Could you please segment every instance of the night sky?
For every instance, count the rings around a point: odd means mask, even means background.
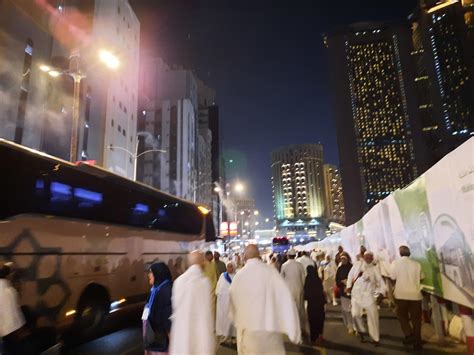
[[[356,22],[375,21],[404,20],[415,7],[417,0],[404,0],[384,1],[380,0],[338,1],[309,0],[279,1],[172,0],[168,1],[152,0],[130,0],[141,22],[142,47],[164,58],[168,64],[181,64],[194,69],[198,76],[217,91],[217,100],[220,110],[224,157],[235,162],[225,165],[228,179],[240,178],[247,185],[249,195],[254,197],[263,217],[272,217],[270,154],[275,148],[289,144],[321,142],[324,148],[325,161],[338,165],[338,158],[335,126],[331,112],[331,99],[327,74],[327,62],[321,34],[339,26]]]

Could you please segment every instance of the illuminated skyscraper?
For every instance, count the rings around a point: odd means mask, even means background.
[[[324,178],[325,186],[326,204],[325,202],[326,210],[326,216],[329,221],[331,221],[343,224],[345,223],[345,210],[344,203],[343,190],[340,171],[336,166],[329,164],[324,164]]]
[[[353,24],[333,32],[324,38],[328,50],[330,70],[330,81],[332,85],[337,132],[347,223],[354,223],[369,209],[393,191],[408,184],[424,170],[424,147],[420,139],[413,139],[422,131],[416,119],[416,105],[412,64],[410,54],[412,50],[410,29],[406,23],[389,25],[370,23]]]
[[[433,163],[461,144],[474,134],[473,122],[474,118],[474,39],[473,35],[474,25],[474,0],[468,0],[458,1],[454,0],[444,1],[420,0],[419,6],[410,18],[414,22],[412,26],[414,49],[413,54],[417,67],[417,74],[415,80],[418,86],[419,111],[425,137],[431,151],[435,154]]]
[[[272,184],[274,209],[278,227],[284,235],[295,236],[322,236],[324,231],[326,222],[324,217],[325,207],[324,177],[323,166],[323,147],[319,144],[303,144],[301,145],[291,145],[272,152]]]

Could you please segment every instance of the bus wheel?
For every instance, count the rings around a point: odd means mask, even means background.
[[[107,292],[103,287],[96,285],[92,285],[87,288],[81,296],[78,304],[75,321],[75,328],[78,329],[81,335],[88,337],[89,336],[96,335],[102,326],[109,311],[110,307],[110,301]]]

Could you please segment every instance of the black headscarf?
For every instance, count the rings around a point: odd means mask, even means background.
[[[167,265],[163,262],[156,262],[158,263],[153,263],[150,267],[149,271],[153,273],[154,279],[154,286],[156,286],[160,285],[163,281],[168,280],[171,282],[172,278],[171,273]]]

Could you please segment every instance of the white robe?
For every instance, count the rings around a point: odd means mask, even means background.
[[[25,320],[22,313],[20,308],[18,295],[16,290],[14,289],[9,281],[5,279],[0,279],[0,337],[3,337],[12,333],[20,328],[25,324]]]
[[[365,326],[362,319],[363,310],[366,309],[369,334],[374,341],[378,342],[380,338],[379,317],[376,301],[377,295],[385,293],[385,284],[380,273],[379,267],[375,265],[363,262],[359,262],[350,270],[347,287],[351,289],[352,314],[355,326],[358,332],[365,333]],[[360,277],[357,276],[362,273]]]
[[[304,305],[304,295],[303,293],[306,274],[303,265],[295,260],[290,259],[282,265],[281,272],[282,275],[289,288],[294,300],[297,307],[300,320],[300,326],[303,331],[306,331],[306,313]]]
[[[229,296],[230,298],[229,289],[231,284],[228,282],[224,276],[224,273],[222,273],[217,284],[216,291],[217,300],[216,315],[216,336],[223,336],[227,337],[232,336],[236,337],[236,332],[232,322],[230,318],[229,311]],[[230,278],[233,279],[236,274],[229,274]]]
[[[207,355],[215,354],[215,338],[213,333],[214,325],[211,302],[211,287],[208,279],[203,273],[202,269],[197,265],[193,265],[174,281],[172,296],[172,306],[173,310],[169,352],[170,354]]]
[[[305,278],[305,271],[302,264],[294,260],[290,259],[282,265],[281,269],[281,273],[291,292],[295,300],[296,301],[302,295],[304,286]]]
[[[302,257],[296,259],[296,261],[297,261],[302,264],[305,272],[305,276],[307,273],[307,268],[308,266],[312,266],[315,267],[315,263],[310,257],[306,256],[302,256]]]
[[[237,330],[237,339],[239,346],[239,353],[247,354],[258,353],[258,345],[254,340],[258,338],[264,343],[263,335],[267,334],[272,340],[268,345],[266,349],[269,354],[276,354],[285,353],[283,345],[283,334],[287,335],[292,342],[297,343],[301,342],[301,333],[297,309],[292,296],[288,287],[276,269],[264,263],[258,259],[254,258],[247,261],[246,265],[236,274],[230,287],[230,306],[231,316]]]

